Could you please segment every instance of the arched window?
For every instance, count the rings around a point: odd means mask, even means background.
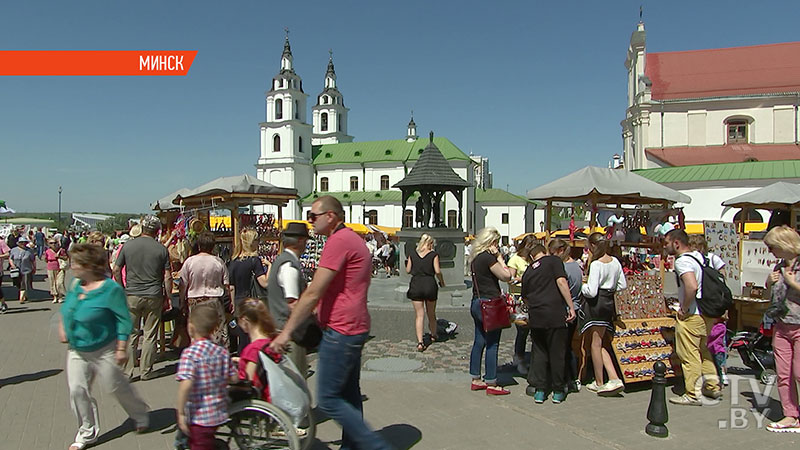
[[[329,181],[327,177],[324,177],[320,178],[320,191],[323,192],[328,192],[329,190]]]
[[[412,228],[413,226],[414,215],[412,210],[408,209],[407,208],[404,212],[403,217],[403,228]]]
[[[273,138],[273,151],[276,152],[280,152],[280,136],[276,134]]]
[[[340,114],[338,114],[337,119],[337,127],[338,131],[342,131],[342,115]]]
[[[299,119],[300,118],[299,109],[299,103],[296,99],[294,102],[294,109],[295,109],[294,113],[294,117],[295,119]]]
[[[380,189],[383,190],[389,190],[389,176],[387,175],[382,175],[380,178]]]
[[[450,228],[456,228],[458,227],[457,218],[457,211],[455,210],[448,210],[447,217],[447,226]]]
[[[376,210],[371,210],[367,212],[368,224],[373,225],[377,225],[378,223],[378,211]]]
[[[764,221],[762,215],[757,211],[753,209],[747,209],[746,223],[763,223]],[[742,210],[738,211],[733,218],[734,223],[740,222],[742,218]]]
[[[298,137],[298,150],[299,152],[303,152],[303,142],[302,137]]]
[[[321,131],[327,131],[328,129],[328,113],[324,111],[321,115]]]
[[[350,179],[350,191],[358,191],[358,177],[356,176],[351,176]]]
[[[282,99],[276,99],[275,102],[275,119],[278,120],[278,119],[282,119],[283,115],[283,103]]]

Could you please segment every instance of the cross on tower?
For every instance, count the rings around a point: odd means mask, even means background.
[[[289,32],[290,32],[288,27],[285,27],[284,30],[286,35],[286,39],[290,38],[289,37]]]

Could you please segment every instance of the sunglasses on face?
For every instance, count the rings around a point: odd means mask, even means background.
[[[308,220],[310,223],[314,223],[318,217],[322,216],[332,211],[325,211],[323,212],[318,213],[310,212],[308,214]]]

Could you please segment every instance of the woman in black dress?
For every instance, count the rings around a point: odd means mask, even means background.
[[[415,322],[416,336],[418,341],[417,350],[423,352],[431,342],[437,340],[435,309],[439,286],[444,287],[445,283],[440,269],[439,256],[434,250],[434,240],[429,234],[422,234],[415,251],[411,252],[406,262],[406,272],[412,275],[407,293],[407,297],[412,300],[415,311]],[[430,334],[423,335],[424,317],[427,312]],[[437,287],[436,277],[440,281]]]

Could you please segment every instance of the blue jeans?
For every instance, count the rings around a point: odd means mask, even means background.
[[[367,426],[363,419],[362,401],[360,387],[360,372],[362,349],[368,337],[368,333],[350,336],[341,334],[329,328],[324,331],[320,347],[317,367],[318,391],[318,405],[321,411],[334,420],[342,427],[342,442],[341,449],[391,449],[391,446]]]
[[[480,302],[490,300],[483,298],[473,297],[470,310],[475,325],[474,340],[470,357],[470,374],[473,379],[480,379],[481,374],[480,365],[484,350],[486,348],[485,365],[485,375],[484,379],[487,384],[496,384],[497,378],[497,368],[499,343],[502,329],[486,332],[483,329]]]

